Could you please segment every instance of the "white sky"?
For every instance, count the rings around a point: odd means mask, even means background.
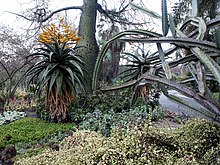
[[[22,19],[20,18],[18,19],[15,14],[11,14],[5,11],[11,11],[9,12],[17,13],[21,14],[22,11],[26,11],[24,10],[29,7],[30,8],[36,6],[36,1],[42,1],[40,0],[5,0],[1,2],[0,9],[0,23],[3,24],[11,26],[21,26],[21,22],[23,18]],[[78,6],[82,5],[82,0],[53,0],[52,6],[49,7],[55,10],[58,9],[59,9],[63,7],[70,6]],[[74,4],[72,3],[70,2],[74,2]]]
[[[15,27],[19,25],[21,20],[22,19],[17,20],[15,15],[5,12],[6,11],[10,11],[16,13],[21,13],[22,10],[23,12],[25,8],[29,6],[30,7],[34,7],[36,1],[42,1],[40,0],[35,0],[35,2],[33,3],[34,0],[3,0],[5,1],[1,1],[0,10],[0,23],[3,24],[7,24],[11,25]],[[53,6],[49,6],[54,9],[58,9],[62,7],[69,6],[77,6],[81,5],[83,0],[53,0]],[[147,0],[147,5],[145,6],[149,9],[157,12],[160,13],[161,5],[161,0]],[[168,5],[177,1],[179,0],[168,0]]]

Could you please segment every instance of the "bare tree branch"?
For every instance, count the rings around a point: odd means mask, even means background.
[[[108,18],[109,18],[112,23],[115,22],[122,24],[133,25],[142,25],[147,23],[149,22],[138,23],[140,22],[136,23],[127,21],[121,19],[121,20],[118,20],[117,19],[118,18],[120,19],[120,18],[119,14],[121,14],[121,13],[126,11],[126,10],[129,5],[127,5],[119,11],[105,10],[104,10],[100,4],[97,4],[97,9],[99,12],[99,13],[103,14]],[[116,17],[116,20],[115,18]]]
[[[65,7],[54,11],[49,14],[49,15],[42,19],[38,20],[38,22],[44,22],[48,20],[50,18],[55,14],[59,12],[68,10],[73,9],[75,9],[82,10],[82,6],[72,6],[68,7]],[[4,11],[7,12],[8,12],[8,13],[16,15],[25,19],[29,21],[34,21],[34,18],[29,18],[24,16],[24,15],[8,11]]]
[[[45,22],[46,21],[50,18],[55,14],[59,12],[68,10],[73,9],[75,9],[82,10],[82,6],[71,6],[69,7],[65,7],[54,11],[47,16],[45,18],[41,20],[41,22]]]
[[[12,12],[8,11],[5,11],[5,12],[16,15],[25,19],[29,21],[33,21],[33,19],[25,17],[24,15]]]

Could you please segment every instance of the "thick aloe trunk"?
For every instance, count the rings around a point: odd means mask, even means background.
[[[82,10],[81,19],[80,17],[79,35],[81,38],[78,43],[78,46],[84,46],[79,49],[78,50],[78,54],[82,56],[83,59],[87,66],[89,74],[85,74],[86,80],[87,80],[88,90],[91,91],[92,77],[93,72],[96,60],[98,53],[98,47],[95,36],[96,28],[96,22],[97,8],[96,10],[97,4],[97,0],[83,0],[84,4]]]

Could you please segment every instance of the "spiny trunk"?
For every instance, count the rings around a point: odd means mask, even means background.
[[[78,50],[78,54],[82,56],[83,59],[87,66],[89,74],[85,74],[85,79],[86,77],[88,91],[91,91],[92,87],[92,76],[94,69],[95,64],[97,56],[98,56],[98,47],[97,42],[95,37],[96,27],[97,4],[97,0],[83,0],[84,4],[82,10],[81,19],[80,17],[79,35],[81,38],[78,43],[78,46],[84,46],[79,49]]]

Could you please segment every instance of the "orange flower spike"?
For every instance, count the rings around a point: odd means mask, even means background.
[[[72,32],[73,34],[72,35],[76,36],[77,34],[77,29],[76,29]]]
[[[60,41],[61,43],[65,43],[68,42],[68,38],[61,38]]]
[[[82,38],[80,37],[74,37],[70,39],[73,41],[78,41]]]
[[[61,18],[60,21],[60,23],[64,22],[64,18]]]

